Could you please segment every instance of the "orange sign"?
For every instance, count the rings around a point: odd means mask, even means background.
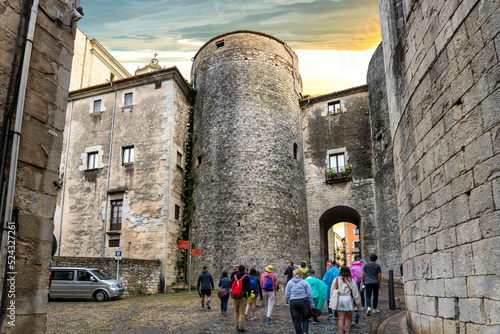
[[[181,249],[189,249],[190,247],[190,241],[186,240],[178,240],[178,248]]]
[[[191,256],[198,256],[202,255],[203,251],[203,249],[192,249],[191,252]]]

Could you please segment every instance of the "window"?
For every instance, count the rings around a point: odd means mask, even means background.
[[[293,145],[293,151],[294,159],[298,160],[298,146],[295,142]]]
[[[179,152],[177,152],[177,165],[182,168],[182,157],[183,157],[181,153]]]
[[[122,214],[123,200],[114,200],[112,201],[111,202],[111,219],[110,230],[114,231],[121,230],[122,220]]]
[[[159,82],[155,82],[155,89],[160,89],[162,87],[162,83],[160,80]]]
[[[341,111],[341,105],[340,101],[336,101],[334,102],[328,103],[328,114],[333,114],[340,113]]]
[[[120,239],[110,239],[108,245],[110,248],[113,247],[119,247],[120,245]]]
[[[360,248],[360,242],[358,241],[354,241],[353,244],[353,248]]]
[[[354,235],[359,235],[359,228],[355,228],[354,231]]]
[[[74,272],[75,271],[52,271],[52,279],[55,280],[64,280],[71,281],[73,280]]]
[[[224,46],[224,40],[220,40],[215,42],[217,50],[218,49],[223,48]]]
[[[89,272],[85,271],[77,271],[77,281],[88,281],[92,280],[90,279],[92,275]]]
[[[339,173],[344,170],[345,166],[345,156],[343,153],[341,154],[330,155],[329,159],[330,167],[333,173]]]
[[[175,206],[175,220],[179,220],[180,218],[180,206],[176,205]]]
[[[125,101],[124,105],[127,106],[129,106],[133,104],[133,93],[126,93],[125,96]]]
[[[122,159],[122,163],[125,164],[130,164],[134,162],[134,147],[124,147],[123,150]]]
[[[97,167],[97,162],[98,152],[89,152],[87,156],[87,169],[96,169]]]
[[[100,100],[95,100],[94,103],[93,111],[94,113],[98,113],[101,112],[101,100],[99,99]]]

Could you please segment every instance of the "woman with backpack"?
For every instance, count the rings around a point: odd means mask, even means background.
[[[227,307],[229,296],[230,281],[231,281],[228,276],[228,272],[224,270],[221,277],[218,285],[219,287],[218,295],[221,301],[221,314],[222,316],[226,316]]]
[[[271,264],[265,267],[265,271],[261,277],[261,282],[262,286],[264,303],[267,308],[267,323],[268,325],[272,324],[272,313],[274,305],[275,293],[278,283],[277,275],[274,272],[274,268]]]
[[[249,310],[251,313],[251,319],[249,320],[256,320],[255,312],[258,294],[259,294],[260,286],[260,279],[257,274],[257,272],[255,268],[251,268],[249,272],[249,275],[251,283],[251,292],[254,296],[248,304],[247,302],[246,310],[245,314],[248,314]]]
[[[346,328],[347,334],[350,334],[352,317],[355,306],[358,307],[361,302],[360,296],[356,282],[352,278],[350,269],[346,266],[342,266],[340,270],[340,274],[333,282],[331,287],[330,308],[337,310],[339,319],[338,322],[338,329],[340,333],[344,333],[344,327]]]

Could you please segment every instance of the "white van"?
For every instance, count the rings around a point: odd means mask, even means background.
[[[94,268],[62,267],[51,267],[52,282],[49,291],[49,298],[95,298],[96,301],[103,301],[109,298],[114,298],[123,295],[124,289],[122,283],[109,277],[98,269]]]

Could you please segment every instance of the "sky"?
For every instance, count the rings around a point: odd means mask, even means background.
[[[227,0],[221,1],[197,0],[80,0],[86,16],[78,22],[78,27],[90,38],[96,38],[132,75],[138,66],[145,66],[157,52],[160,65],[166,67],[177,66],[186,78],[190,79],[191,59],[199,48],[208,40],[223,33],[236,30],[256,30],[272,35],[284,41],[295,51],[299,58],[299,70],[303,80],[304,94],[324,94],[365,84],[367,67],[372,54],[381,40],[377,0],[281,0],[259,1]]]

